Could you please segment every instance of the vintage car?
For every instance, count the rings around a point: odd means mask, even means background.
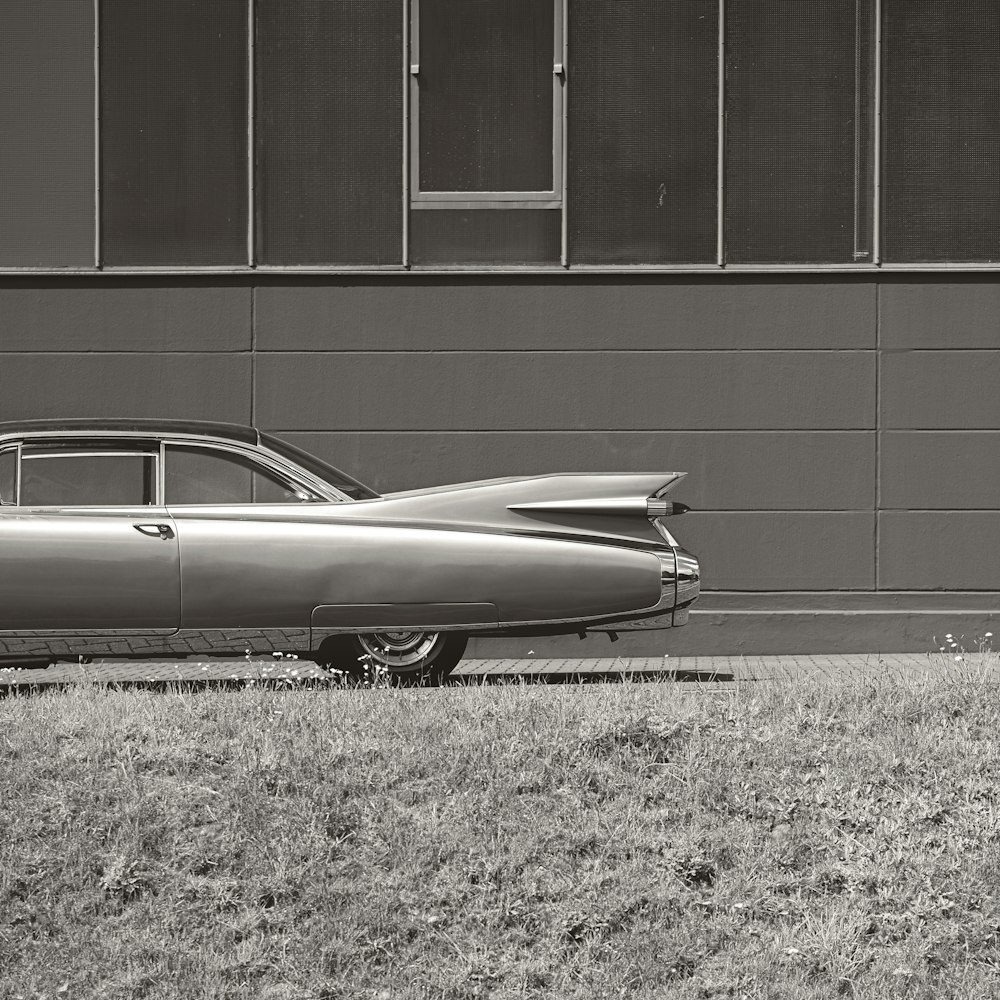
[[[545,635],[667,628],[684,624],[700,588],[699,563],[677,543],[662,521],[688,509],[663,497],[685,474],[560,474],[492,480],[379,495],[356,480],[286,442],[251,427],[203,422],[118,419],[0,422],[0,661],[9,663],[102,658],[170,658],[291,653],[352,673],[360,664],[384,668],[400,682],[437,682],[458,664],[470,637]]]

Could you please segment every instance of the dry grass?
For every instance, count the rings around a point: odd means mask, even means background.
[[[451,688],[439,690],[120,692],[91,688],[0,701],[0,998],[437,998],[513,997],[992,998],[1000,994],[999,690],[968,675],[948,674],[931,683],[876,679],[847,685],[751,684],[713,695],[680,685]]]

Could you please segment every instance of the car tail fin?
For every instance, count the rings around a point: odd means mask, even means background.
[[[579,497],[566,497],[538,500],[524,501],[508,505],[508,510],[530,514],[547,513],[579,515],[612,515],[619,516],[640,515],[651,519],[682,514],[691,509],[686,505],[664,499],[665,494],[685,477],[686,473],[674,473],[667,482],[659,487],[653,495],[646,497],[640,495]]]

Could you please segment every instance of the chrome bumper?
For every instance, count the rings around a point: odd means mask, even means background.
[[[675,609],[685,609],[700,595],[700,565],[696,557],[682,548],[677,548],[674,553],[676,561],[676,586]]]

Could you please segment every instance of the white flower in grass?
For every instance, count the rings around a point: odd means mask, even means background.
[[[964,658],[960,655],[955,655],[954,658],[955,662],[961,662]]]

